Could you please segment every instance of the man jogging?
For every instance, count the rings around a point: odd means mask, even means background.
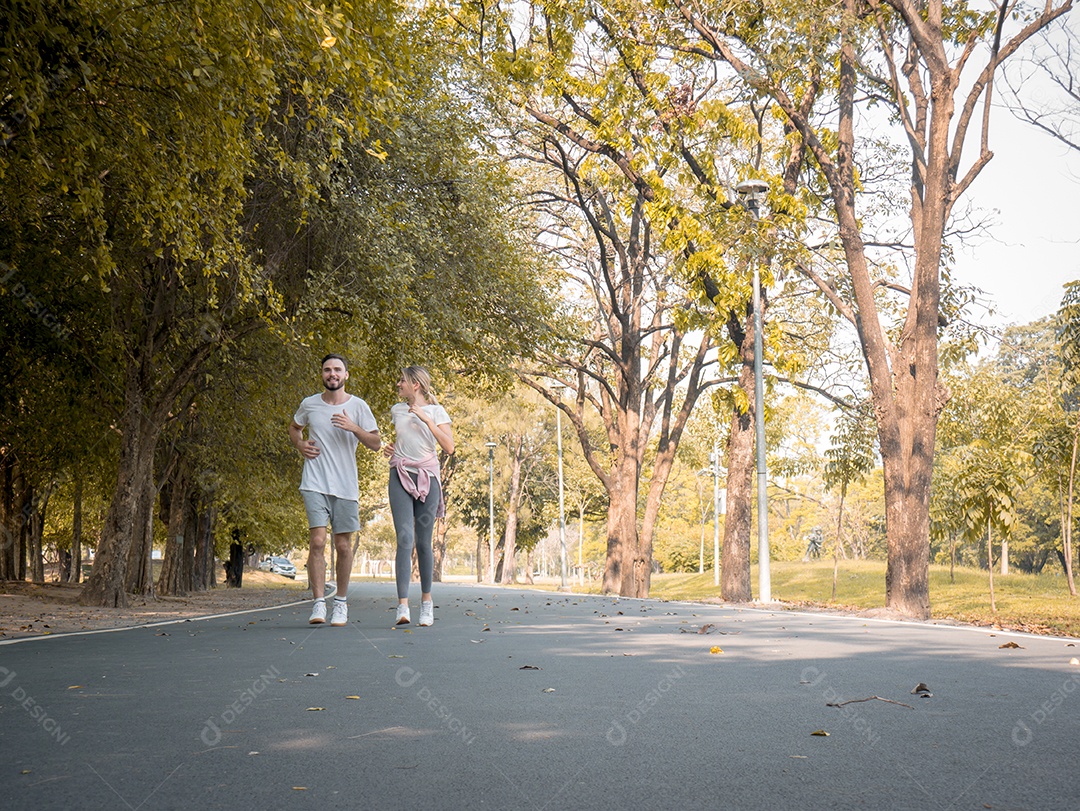
[[[344,386],[349,376],[346,360],[339,355],[331,354],[322,359],[321,370],[324,392],[304,398],[288,429],[291,441],[305,459],[300,487],[309,523],[308,577],[315,600],[309,623],[320,624],[326,621],[325,586],[326,569],[325,552],[328,526],[332,528],[334,547],[337,553],[335,570],[337,587],[331,618],[331,626],[344,626],[347,622],[347,593],[353,562],[351,534],[359,529],[358,500],[359,496],[356,450],[360,443],[371,450],[380,451],[381,440],[375,419],[369,406],[360,398],[346,393]]]

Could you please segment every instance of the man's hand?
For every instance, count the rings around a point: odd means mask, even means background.
[[[305,459],[314,459],[319,456],[321,451],[313,439],[303,440],[303,441],[297,445],[297,448],[301,454]]]
[[[350,420],[344,411],[339,414],[336,413],[331,416],[331,423],[337,428],[354,433],[354,434],[362,429],[357,424]]]

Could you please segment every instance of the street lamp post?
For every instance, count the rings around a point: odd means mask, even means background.
[[[564,477],[561,426],[561,406],[557,404],[557,446],[558,468],[559,508],[559,529],[561,564],[560,575],[560,591],[567,592],[571,591],[567,578],[567,556],[565,526]],[[561,404],[562,394],[565,387],[556,385],[555,390]]]
[[[494,526],[493,475],[493,464],[494,450],[497,445],[494,441],[490,441],[484,444],[488,448],[489,454],[489,551],[488,578],[490,582],[494,583],[494,561],[495,549]]]
[[[719,521],[720,507],[719,484],[719,465],[720,457],[718,444],[711,453],[709,457],[713,479],[713,526],[714,578],[714,586],[720,586],[720,542]]]
[[[758,550],[759,558],[759,602],[771,602],[771,590],[767,507],[767,478],[764,421],[763,364],[763,324],[761,306],[760,275],[760,262],[753,258],[754,362],[755,388],[755,437],[757,472]],[[768,190],[768,184],[759,179],[750,179],[737,184],[735,191],[745,198],[747,209],[756,222],[759,215],[759,200]]]

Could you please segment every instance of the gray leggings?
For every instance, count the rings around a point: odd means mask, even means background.
[[[424,502],[413,498],[402,486],[397,471],[392,469],[389,482],[388,496],[397,538],[396,567],[397,594],[399,599],[408,598],[411,575],[412,551],[416,548],[422,593],[427,594],[431,591],[433,576],[434,560],[432,546],[432,538],[440,496],[440,483],[432,476],[430,490]],[[415,481],[417,474],[409,474]]]

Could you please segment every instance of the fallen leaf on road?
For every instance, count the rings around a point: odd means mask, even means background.
[[[723,650],[717,646],[712,646],[709,651],[710,654],[722,654]]]
[[[816,736],[827,737],[831,734],[824,730],[817,730],[809,734]]]
[[[326,709],[323,707],[310,707],[305,711],[322,711]]]
[[[929,688],[925,683],[920,682],[910,691],[912,695],[917,695],[921,697],[932,697],[932,693]]]
[[[66,688],[69,689],[82,689],[82,685],[73,685]]]
[[[307,677],[316,677],[320,674],[317,672],[310,672],[303,674]]]
[[[361,696],[355,695],[351,695],[344,697],[347,699],[355,700],[359,700]]]
[[[1022,649],[1023,646],[1021,646],[1015,642],[1011,641],[1000,645],[999,644],[999,649]]]
[[[714,632],[717,630],[715,625],[711,623],[708,623],[701,626],[697,631],[698,634],[706,634]]]
[[[1074,657],[1074,658],[1070,659],[1069,665],[1080,665],[1080,659]]]
[[[542,692],[547,693],[555,692],[555,688],[551,688],[549,687],[543,689]]]
[[[402,655],[394,654],[390,654],[392,655],[388,655],[388,658],[396,658],[400,659],[401,658],[406,658]]]
[[[525,665],[520,667],[519,666],[519,670],[541,670],[541,668],[537,666],[527,665]]]
[[[292,790],[299,791],[303,791],[307,790],[307,787],[299,786],[294,786],[293,785]]]

